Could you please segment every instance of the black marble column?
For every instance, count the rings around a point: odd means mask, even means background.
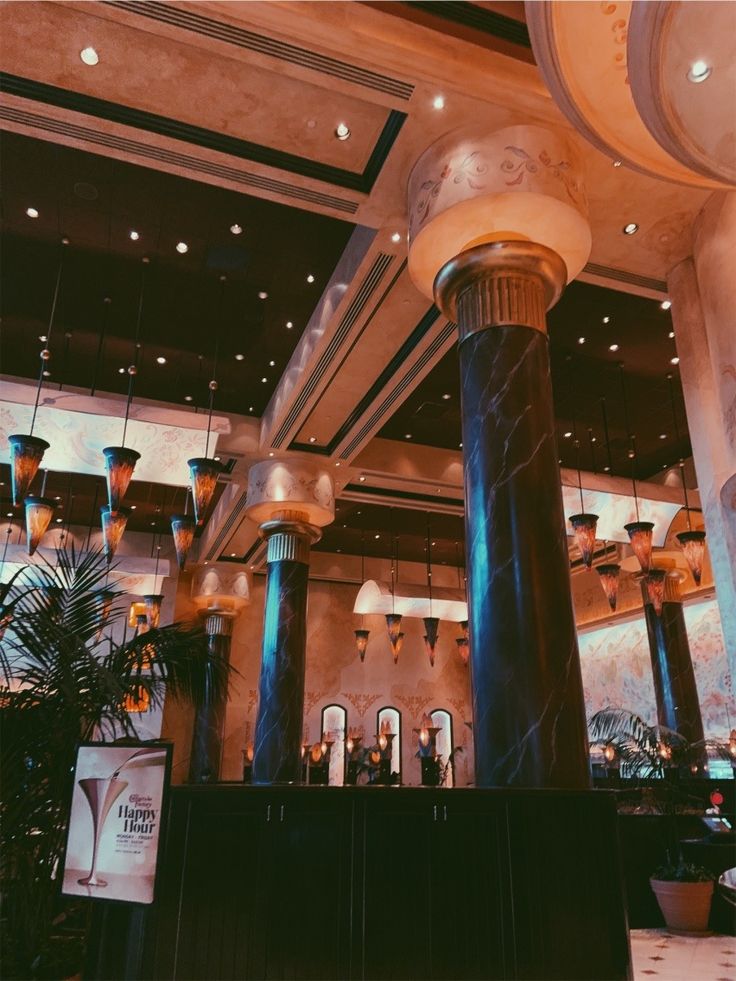
[[[678,583],[669,576],[665,580],[665,595],[661,615],[658,616],[643,587],[644,607],[650,650],[657,710],[657,724],[676,731],[691,743],[697,743],[704,739],[702,718]]]
[[[434,285],[437,304],[459,325],[471,672],[476,785],[480,786],[585,787],[590,783],[586,720],[570,582],[569,563],[555,433],[545,312],[558,298],[565,281],[565,263],[552,251],[529,242],[507,242],[478,246],[459,255],[441,270]]]
[[[268,540],[267,576],[261,670],[259,684],[259,702],[256,726],[252,779],[253,784],[301,783],[302,762],[301,758],[306,654],[306,625],[310,544],[318,539],[320,533],[312,526],[293,523],[270,522],[262,527],[262,532]]]
[[[204,702],[198,709],[195,716],[190,762],[189,783],[200,783],[217,782],[220,778],[220,772],[227,697],[215,699],[207,692]],[[208,637],[209,654],[229,660],[232,628],[232,618],[220,613],[211,613],[206,616],[205,627]]]

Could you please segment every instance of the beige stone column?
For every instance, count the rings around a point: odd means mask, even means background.
[[[736,192],[717,192],[708,200],[695,225],[693,255],[676,266],[670,273],[668,279],[680,372],[707,539],[725,641],[732,677],[736,677]]]

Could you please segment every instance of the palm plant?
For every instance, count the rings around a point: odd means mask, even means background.
[[[164,697],[199,705],[208,697],[223,697],[227,691],[230,669],[226,660],[209,651],[205,632],[197,626],[178,623],[139,634],[120,644],[113,640],[114,627],[127,615],[120,602],[112,607],[103,623],[103,601],[124,594],[107,586],[109,569],[101,551],[81,553],[59,549],[56,564],[26,566],[2,600],[13,619],[0,648],[0,757],[3,779],[0,878],[3,894],[4,977],[57,976],[49,966],[51,926],[60,908],[60,863],[65,843],[72,788],[72,774],[79,742],[91,740],[137,739],[126,705],[146,702],[153,708],[162,706]]]

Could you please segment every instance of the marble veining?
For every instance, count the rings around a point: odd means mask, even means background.
[[[214,699],[208,690],[203,704],[198,708],[195,717],[190,764],[190,783],[216,782],[220,777],[221,762],[227,698]],[[212,634],[209,638],[209,649],[211,653],[229,660],[231,636],[222,634]]]
[[[540,331],[520,326],[498,326],[466,336],[460,347],[462,385],[467,549],[476,780],[477,785],[586,786],[588,782],[587,744],[584,703],[570,588],[565,529],[554,432],[548,342]]]

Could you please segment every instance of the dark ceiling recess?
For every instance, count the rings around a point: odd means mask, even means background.
[[[676,354],[671,317],[657,301],[582,283],[573,283],[548,316],[556,422],[560,460],[565,467],[576,467],[575,434],[580,444],[580,464],[586,470],[628,477],[631,473],[628,433],[625,423],[620,364],[623,368],[632,431],[636,438],[636,477],[644,480],[691,454],[678,368],[671,363]],[[458,355],[455,346],[405,401],[381,431],[380,436],[451,449],[460,449],[461,431]],[[668,374],[673,373],[679,443],[675,437]]]
[[[415,509],[392,507],[362,502],[356,503],[342,499],[338,502],[335,521],[323,530],[323,537],[313,548],[318,551],[360,555],[364,545],[366,558],[391,558],[391,540],[397,535],[399,561],[426,562],[427,517],[429,513],[433,564],[455,566],[459,555],[463,560],[464,520],[462,516],[433,513]]]
[[[107,495],[103,464],[101,460],[100,476],[49,472],[46,481],[45,496],[56,501],[57,513],[42,544],[47,547],[58,545],[58,534],[51,531],[59,532],[68,525],[83,528],[93,526],[90,540],[92,547],[99,547],[101,541],[100,520],[100,508],[107,502]],[[133,508],[125,530],[130,531],[171,536],[170,518],[173,513],[183,513],[185,508],[185,488],[132,480],[123,505]],[[23,507],[13,510],[10,492],[10,467],[3,463],[0,467],[0,547],[5,543],[5,531],[10,517],[15,529],[10,542],[25,542]],[[226,486],[220,481],[216,488],[213,500],[205,517],[205,523],[197,529],[196,536],[200,535]],[[31,494],[40,494],[44,473],[40,470],[31,489]]]
[[[201,410],[206,405],[218,326],[219,276],[228,275],[219,356],[216,410],[261,415],[355,226],[341,221],[103,157],[5,132],[0,147],[4,189],[2,249],[4,288],[0,299],[3,320],[2,369],[5,374],[35,379],[38,367],[39,337],[46,332],[62,234],[70,238],[53,336],[50,383],[124,394],[128,377],[119,371],[131,364],[143,256],[150,256],[142,330],[142,352],[134,394]],[[112,298],[109,324],[105,322],[104,297]],[[25,216],[28,206],[39,210],[36,220]],[[188,245],[185,255],[175,251],[179,241]],[[241,234],[232,234],[230,226],[240,226]]]

